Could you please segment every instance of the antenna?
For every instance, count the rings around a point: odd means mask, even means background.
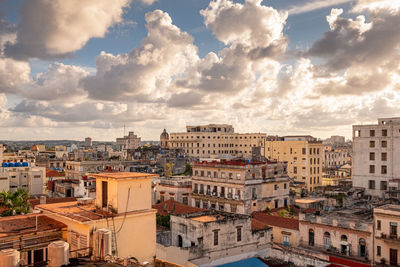
[[[123,135],[125,138],[125,123],[124,126],[124,130]]]

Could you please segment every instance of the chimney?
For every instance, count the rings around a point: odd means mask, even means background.
[[[47,200],[46,202],[47,199],[46,196],[40,196],[40,204],[46,204]]]

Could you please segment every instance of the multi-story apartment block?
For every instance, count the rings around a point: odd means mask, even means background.
[[[324,153],[323,164],[323,168],[335,168],[351,163],[352,152],[352,148],[350,147],[341,147],[333,148],[329,146],[326,146]]]
[[[106,171],[120,171],[124,170],[124,166],[121,163],[121,161],[66,161],[65,173],[67,179],[80,179],[88,173],[96,173]]]
[[[171,177],[158,177],[153,179],[153,184],[155,184],[155,187],[153,191],[154,196],[153,201],[154,203],[161,202],[171,199],[186,205],[188,205],[190,200],[190,195],[192,191],[192,179],[187,176],[173,176]]]
[[[400,250],[400,235],[398,227],[400,224],[400,206],[396,205],[386,205],[374,209],[374,219],[375,231],[374,237],[375,251],[374,260],[377,265],[381,264],[385,266],[399,266]]]
[[[287,162],[289,177],[299,182],[305,182],[307,190],[311,192],[317,187],[322,185],[322,173],[323,151],[323,146],[322,142],[318,141],[314,138],[310,136],[285,136],[287,137],[277,138],[277,140],[265,141],[265,156],[267,159]]]
[[[196,126],[187,126],[187,132],[176,133],[172,133],[169,135],[168,146],[171,149],[179,149],[190,156],[202,158],[221,157],[225,157],[230,155],[235,156],[242,156],[247,158],[251,158],[253,147],[263,147],[266,134],[262,133],[235,133],[232,125],[222,124],[208,124],[210,125]]]
[[[29,193],[29,195],[39,195],[44,193],[45,185],[45,180],[46,176],[45,172],[45,168],[39,167],[33,167],[18,165],[18,167],[0,167],[0,192],[5,191],[15,191],[18,189],[23,189]]]
[[[367,194],[381,198],[388,189],[388,184],[390,180],[400,177],[400,118],[379,118],[378,124],[370,125],[353,125],[353,186],[365,188]]]
[[[276,208],[289,205],[289,178],[286,173],[286,164],[274,162],[250,162],[243,160],[237,160],[223,161],[202,162],[193,164],[192,191],[192,206],[207,209],[214,209],[243,214],[250,214],[254,211],[264,210],[267,208]]]

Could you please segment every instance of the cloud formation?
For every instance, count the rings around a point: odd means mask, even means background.
[[[65,57],[82,48],[91,38],[104,37],[109,27],[121,21],[124,8],[129,5],[130,0],[88,0],[84,1],[78,0],[25,0],[22,5],[21,10],[21,20],[17,27],[17,37],[15,43],[10,42],[5,45],[5,55],[16,59],[25,60],[31,58],[45,59],[45,60]]]

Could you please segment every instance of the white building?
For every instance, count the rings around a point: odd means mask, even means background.
[[[391,179],[400,177],[400,118],[380,118],[377,125],[353,125],[353,186],[358,187],[362,187],[366,189],[366,193],[374,196],[381,197],[388,189],[388,184]]]
[[[21,188],[27,191],[31,195],[38,195],[44,193],[45,179],[45,168],[41,167],[34,167],[23,166],[19,167],[0,167],[0,192],[5,191],[15,191]]]

